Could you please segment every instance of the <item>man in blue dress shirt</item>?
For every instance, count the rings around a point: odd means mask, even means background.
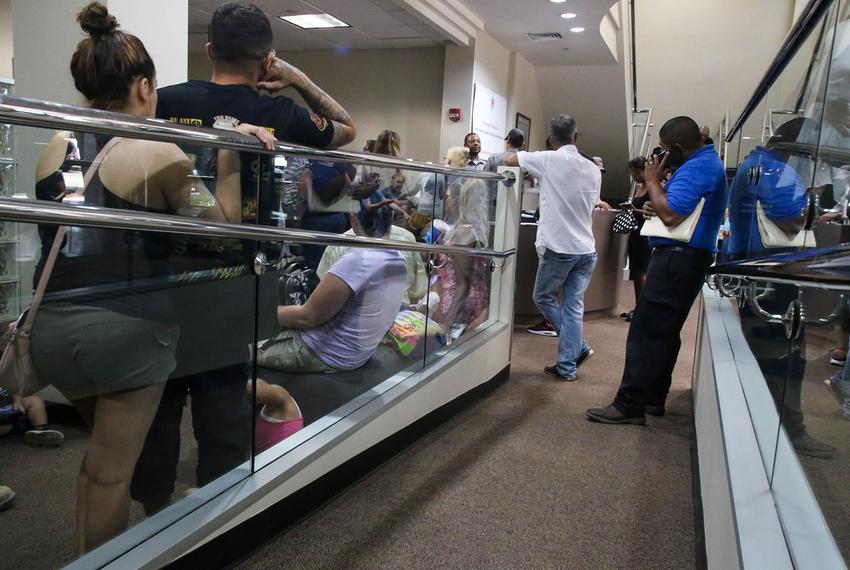
[[[587,418],[600,423],[619,424],[645,424],[645,414],[664,415],[666,399],[681,344],[680,333],[703,282],[705,272],[712,265],[717,249],[717,235],[727,207],[729,191],[724,168],[713,146],[704,144],[698,124],[688,117],[676,117],[666,122],[659,134],[665,154],[651,157],[646,166],[645,177],[654,212],[667,227],[676,227],[695,211],[701,200],[706,200],[691,239],[687,242],[651,237],[653,250],[648,269],[645,289],[637,303],[627,340],[625,368],[619,390],[612,404],[604,408],[595,408],[587,411]],[[661,184],[667,169],[679,166],[665,188]]]

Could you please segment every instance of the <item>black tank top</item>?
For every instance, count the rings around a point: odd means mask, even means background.
[[[174,252],[169,234],[113,229],[69,227],[46,289],[45,303],[58,302],[93,304],[118,312],[151,320],[173,321],[173,314],[170,301],[165,291],[174,276],[188,269],[186,260]],[[36,198],[44,200],[53,200],[65,191],[62,172],[70,170],[73,164],[90,164],[110,138],[86,134],[77,136],[80,159],[70,156],[72,145],[68,145],[68,156],[59,170],[36,184]],[[131,203],[108,190],[96,172],[84,194],[84,205],[144,212],[174,214],[172,209],[161,210]],[[53,243],[58,227],[54,225],[39,225],[41,256],[35,271],[33,287],[37,286],[43,267]]]
[[[649,201],[650,197],[648,192],[639,197],[633,197],[632,202],[633,207],[637,210],[643,209],[646,203]],[[645,221],[642,215],[636,213],[635,217],[637,222],[638,228],[634,231],[639,234],[642,227]]]

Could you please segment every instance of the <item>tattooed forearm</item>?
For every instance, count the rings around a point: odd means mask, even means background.
[[[293,86],[305,100],[311,109],[316,113],[330,120],[347,125],[353,125],[353,121],[345,109],[335,100],[314,83],[302,72],[298,78],[293,82]]]

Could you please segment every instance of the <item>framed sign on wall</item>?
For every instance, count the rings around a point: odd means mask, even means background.
[[[515,127],[522,130],[525,135],[524,142],[522,150],[527,151],[529,150],[529,145],[531,129],[531,118],[527,117],[521,113],[516,113]]]

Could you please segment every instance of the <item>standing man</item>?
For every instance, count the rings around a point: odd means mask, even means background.
[[[582,337],[585,291],[589,283],[597,258],[592,230],[592,213],[601,190],[601,174],[596,165],[582,157],[575,146],[576,122],[570,115],[561,115],[551,121],[548,139],[553,151],[531,152],[521,151],[505,158],[505,166],[519,166],[540,180],[540,216],[536,244],[540,259],[534,290],[534,301],[546,319],[552,323],[559,336],[558,357],[555,365],[545,367],[544,372],[566,381],[576,381],[577,368],[594,353]],[[562,292],[562,303],[558,305],[557,296]]]
[[[677,226],[696,210],[701,199],[706,200],[691,240],[686,243],[660,238],[649,239],[653,249],[647,273],[646,285],[636,307],[627,338],[625,368],[619,390],[612,404],[604,408],[588,409],[586,415],[591,421],[613,424],[645,424],[645,414],[664,416],[666,399],[681,344],[680,333],[717,250],[717,235],[726,209],[729,190],[724,168],[712,145],[705,145],[698,124],[689,117],[676,117],[666,122],[659,134],[664,153],[649,157],[644,174],[651,201],[651,209],[667,227]],[[661,184],[667,169],[679,167],[664,189]]]
[[[244,462],[249,453],[252,413],[245,388],[249,343],[254,343],[254,315],[258,305],[257,327],[261,334],[276,334],[275,300],[276,274],[269,273],[274,282],[262,279],[258,297],[255,293],[255,278],[250,276],[212,281],[182,288],[174,302],[182,332],[178,347],[178,368],[168,382],[134,474],[131,492],[134,499],[142,502],[148,515],[168,505],[173,492],[180,449],[180,424],[187,395],[191,395],[193,431],[198,444],[197,485],[202,486]],[[266,15],[252,3],[230,2],[217,8],[210,23],[207,53],[213,67],[212,81],[191,81],[158,90],[157,117],[178,123],[204,127],[233,128],[242,122],[264,127],[280,140],[320,148],[335,148],[353,141],[357,131],[349,114],[302,72],[274,55],[272,28]],[[241,153],[242,222],[275,225],[271,215],[276,206],[273,156]],[[186,255],[196,259],[201,270],[247,267],[257,246],[249,242],[218,242],[203,240],[187,240]],[[204,148],[192,148],[186,152],[196,157],[196,167],[201,176],[215,172],[215,154]],[[291,98],[262,96],[257,89],[278,92],[290,86],[307,102],[309,109],[298,106]]]
[[[515,128],[509,131],[505,138],[506,148],[505,152],[501,154],[497,154],[489,157],[485,164],[485,170],[492,172],[497,172],[498,167],[505,165],[505,158],[510,155],[514,155],[522,149],[525,141],[525,134],[521,129]]]
[[[464,145],[469,151],[467,166],[467,168],[478,170],[485,170],[487,162],[480,158],[481,144],[480,136],[476,133],[473,132],[466,135],[464,139]]]

